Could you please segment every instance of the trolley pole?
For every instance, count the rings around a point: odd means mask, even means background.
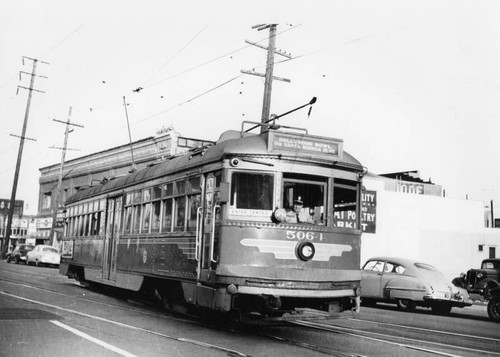
[[[20,87],[28,90],[28,97],[21,136],[20,137],[20,141],[17,160],[12,189],[6,230],[1,252],[1,258],[5,259],[10,243],[11,230],[15,206],[15,202],[20,169],[25,139],[34,140],[25,137],[26,133],[32,95],[33,90],[34,91],[45,93],[42,91],[34,89],[34,83],[36,75],[36,70],[38,59],[35,59],[23,56],[23,64],[25,59],[31,60],[33,62],[32,73],[22,72],[19,74],[23,73],[31,76],[29,88],[18,86],[18,91]],[[48,64],[47,62],[40,61],[41,63]],[[43,76],[38,77],[47,78]]]
[[[251,27],[254,29],[256,28],[260,31],[269,28],[269,35],[268,46],[267,48],[251,41],[246,41],[247,43],[267,50],[266,70],[265,74],[258,73],[254,71],[249,71],[241,70],[242,73],[260,76],[265,78],[265,82],[261,123],[265,124],[269,122],[272,90],[272,84],[273,80],[280,80],[286,82],[290,82],[290,80],[285,78],[275,77],[273,76],[274,66],[274,57],[275,53],[290,59],[292,58],[290,54],[275,49],[277,24],[262,24]],[[261,125],[261,133],[266,131],[266,125]]]
[[[54,245],[54,242],[57,242],[57,217],[59,206],[59,199],[61,195],[62,182],[66,151],[72,149],[68,149],[67,146],[69,133],[73,132],[72,128],[70,131],[70,126],[75,126],[83,128],[83,126],[78,124],[72,123],[71,120],[72,107],[69,107],[68,118],[66,122],[55,119],[52,120],[62,123],[66,125],[63,147],[52,147],[50,148],[61,149],[62,151],[61,158],[61,162],[59,170],[58,181],[57,187],[54,193],[54,196],[52,204],[52,223],[51,227],[49,245]]]

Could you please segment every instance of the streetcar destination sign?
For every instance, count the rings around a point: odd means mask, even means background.
[[[325,156],[329,158],[333,157],[342,158],[342,140],[338,139],[332,139],[316,136],[311,136],[297,135],[286,133],[269,132],[268,145],[269,150],[274,152],[279,151],[293,152],[303,154],[308,154],[316,156]]]

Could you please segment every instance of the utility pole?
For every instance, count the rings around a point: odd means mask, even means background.
[[[29,73],[21,71],[19,75],[21,79],[21,74],[26,74],[31,76],[30,84],[29,88],[18,85],[17,92],[18,94],[20,88],[28,90],[28,97],[23,126],[20,138],[20,142],[12,190],[9,209],[7,226],[1,252],[1,258],[5,259],[8,248],[10,244],[10,238],[15,205],[16,194],[23,151],[25,139],[34,140],[26,137],[27,124],[28,120],[31,102],[32,92],[35,91],[42,93],[46,93],[42,91],[34,89],[34,81],[36,76],[36,71],[37,63],[50,64],[36,59],[22,56],[23,64],[25,59],[33,61],[32,73]],[[44,76],[37,76],[43,78],[48,78]]]
[[[260,24],[252,27],[254,30],[255,28],[259,31],[269,28],[269,40],[267,48],[256,43],[249,41],[245,42],[260,48],[267,49],[267,55],[266,70],[265,74],[258,73],[254,71],[249,71],[241,70],[242,73],[260,76],[265,78],[265,83],[261,121],[262,124],[269,123],[272,86],[272,80],[279,80],[287,82],[291,81],[285,78],[275,77],[273,76],[274,62],[274,57],[275,53],[290,59],[292,58],[290,54],[280,51],[275,49],[276,31],[277,24]],[[261,128],[261,133],[265,131],[266,126],[262,125]]]
[[[61,162],[59,170],[58,182],[56,190],[54,193],[52,204],[52,223],[51,227],[49,245],[54,245],[54,242],[57,241],[56,234],[57,236],[57,216],[59,205],[59,201],[62,185],[63,174],[65,159],[65,155],[67,150],[75,150],[67,148],[68,136],[73,130],[72,128],[70,131],[70,126],[75,126],[83,128],[83,126],[75,123],[71,123],[71,119],[72,107],[69,108],[67,121],[63,121],[55,119],[52,120],[66,125],[63,148],[54,146],[50,148],[62,149]]]

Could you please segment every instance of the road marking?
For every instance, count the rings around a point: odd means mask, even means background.
[[[172,336],[138,327],[107,319],[98,316],[92,315],[77,311],[42,302],[26,298],[17,295],[11,294],[0,290],[0,294],[8,296],[29,302],[33,303],[74,314],[101,321],[127,328],[151,334],[176,341],[183,342],[199,346],[210,348],[228,353],[228,354],[236,356],[247,357],[248,355],[234,350],[186,338],[181,338]]]
[[[87,334],[83,332],[66,325],[56,320],[50,320],[50,322],[71,332],[75,334],[76,335],[88,340],[105,348],[126,357],[136,357],[136,355],[130,353],[112,345],[88,335]]]

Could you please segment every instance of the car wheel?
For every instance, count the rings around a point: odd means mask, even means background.
[[[397,299],[397,306],[400,310],[405,311],[409,311],[407,312],[414,311],[416,307],[416,306],[415,302],[411,300],[407,299]]]
[[[488,304],[487,309],[488,314],[491,320],[495,321],[496,322],[500,322],[500,298],[495,298],[497,299],[491,299]]]
[[[10,263],[11,262],[10,257],[7,257],[6,260],[7,263]]]
[[[451,312],[452,306],[448,304],[436,304],[432,306],[431,307],[433,314],[440,315],[447,315]]]

